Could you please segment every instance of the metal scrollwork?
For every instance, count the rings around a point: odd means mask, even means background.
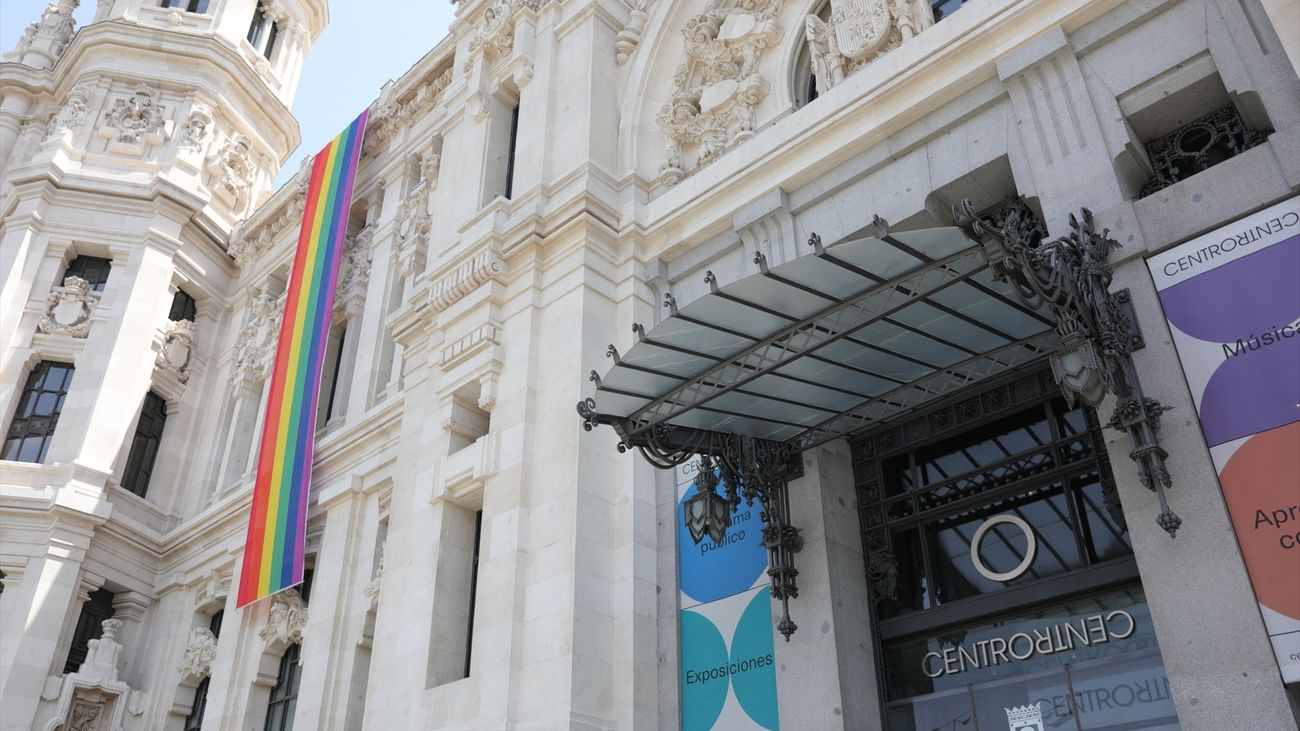
[[[1108,426],[1129,434],[1131,446],[1130,457],[1138,466],[1140,483],[1156,493],[1161,511],[1156,523],[1173,537],[1182,522],[1169,508],[1163,491],[1173,484],[1165,464],[1167,454],[1158,441],[1159,416],[1170,408],[1144,395],[1131,354],[1141,340],[1123,305],[1122,293],[1110,292],[1113,271],[1108,261],[1110,253],[1120,246],[1105,229],[1097,232],[1090,210],[1082,209],[1082,217],[1069,216],[1070,234],[1048,241],[1033,227],[1024,225],[1023,215],[1013,211],[999,222],[977,216],[968,200],[953,208],[959,224],[978,240],[982,240],[995,278],[1010,285],[1021,300],[1033,307],[1044,305],[1054,314],[1063,347],[1050,357],[1054,377],[1071,406],[1078,399],[1096,408],[1109,391],[1118,401]]]

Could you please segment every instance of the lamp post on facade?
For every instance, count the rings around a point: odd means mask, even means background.
[[[1080,219],[1071,214],[1069,235],[1048,241],[1024,202],[1017,199],[1005,208],[999,222],[976,214],[968,200],[953,207],[958,223],[974,239],[982,242],[995,278],[1010,285],[1020,300],[1032,307],[1046,306],[1055,317],[1062,347],[1049,357],[1053,375],[1070,405],[1081,401],[1095,409],[1109,392],[1118,399],[1108,426],[1129,434],[1131,459],[1138,465],[1139,481],[1156,495],[1161,509],[1156,523],[1173,537],[1183,521],[1169,509],[1164,490],[1173,484],[1165,463],[1168,455],[1157,440],[1161,414],[1170,408],[1144,395],[1131,354],[1144,345],[1133,314],[1127,290],[1110,292],[1113,273],[1107,258],[1120,244],[1109,237],[1107,229],[1097,233],[1090,210],[1082,209]]]

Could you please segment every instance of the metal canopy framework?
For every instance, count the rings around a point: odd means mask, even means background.
[[[1182,522],[1167,506],[1164,491],[1172,485],[1158,437],[1160,416],[1167,408],[1143,394],[1131,354],[1143,345],[1126,292],[1111,293],[1110,252],[1119,246],[1104,230],[1097,232],[1087,209],[1069,219],[1070,234],[1051,241],[1023,199],[1006,200],[996,216],[977,216],[966,201],[953,209],[960,226],[891,233],[882,218],[874,219],[872,235],[824,247],[815,233],[809,242],[816,252],[769,269],[761,252],[754,259],[759,272],[721,288],[711,271],[704,277],[711,291],[680,310],[670,293],[665,299],[671,315],[648,332],[634,323],[637,343],[622,357],[612,344],[606,353],[615,363],[604,377],[591,371],[597,394],[577,404],[586,431],[607,423],[620,435],[619,452],[635,447],[654,465],[666,469],[700,456],[698,491],[685,505],[687,526],[697,544],[706,534],[719,542],[736,507],[761,501],[772,597],[783,603],[778,629],[788,639],[795,630],[787,603],[798,594],[793,556],[803,545],[798,529],[791,525],[787,481],[791,457],[807,449],[868,429],[886,419],[922,407],[954,392],[1046,357],[1066,399],[1098,407],[1107,393],[1117,397],[1109,427],[1128,433],[1140,482],[1157,494],[1161,512],[1156,522],[1173,537]]]
[[[678,311],[669,295],[671,315],[649,332],[634,324],[638,342],[622,357],[612,345],[607,352],[615,364],[603,378],[593,372],[597,395],[579,407],[589,424],[606,423],[617,431],[624,447],[639,447],[651,461],[664,466],[680,462],[679,453],[715,453],[728,437],[739,435],[780,443],[798,452],[869,427],[879,421],[1050,354],[1061,345],[1050,316],[1021,304],[1011,287],[994,279],[983,249],[957,227],[894,233],[877,217],[874,235],[822,247],[817,236],[810,241],[816,253],[768,269],[761,253],[755,260],[760,272],[719,289],[711,271],[706,277],[712,291]]]

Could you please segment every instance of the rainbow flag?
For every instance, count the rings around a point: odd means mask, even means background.
[[[305,528],[320,377],[327,343],[354,182],[368,113],[364,112],[315,157],[281,327],[261,439],[255,485],[236,605],[241,607],[304,581]]]

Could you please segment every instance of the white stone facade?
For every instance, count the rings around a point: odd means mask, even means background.
[[[1138,355],[1160,400],[1179,409],[1164,434],[1180,487],[1170,498],[1189,526],[1174,545],[1151,521],[1153,497],[1138,484],[1118,435],[1108,445],[1183,728],[1287,728],[1300,702],[1279,680],[1180,374],[1159,364],[1173,352],[1141,258],[1300,191],[1300,32],[1294,0],[974,0],[938,23],[925,1],[843,3],[884,8],[886,24],[845,33],[829,46],[821,2],[682,0],[460,0],[451,33],[373,102],[336,307],[331,370],[319,419],[307,542],[313,579],[306,603],[294,592],[237,611],[234,602],[266,392],[309,167],[276,192],[269,185],[299,137],[288,107],[310,47],[328,22],[325,0],[209,0],[202,14],[164,8],[152,0],[101,0],[93,24],[73,30],[70,0],[52,4],[0,67],[0,414],[8,428],[30,371],[44,360],[76,368],[44,460],[0,463],[0,729],[182,729],[203,676],[208,678],[203,729],[261,729],[285,647],[302,645],[295,729],[671,729],[679,727],[674,477],[616,449],[612,431],[583,432],[572,406],[591,390],[586,375],[636,339],[631,322],[658,323],[668,292],[681,306],[708,291],[706,270],[726,284],[752,272],[756,252],[773,265],[805,254],[811,232],[830,242],[857,233],[877,214],[900,226],[939,226],[961,197],[987,206],[1015,192],[1032,198],[1054,232],[1070,212],[1087,205],[1125,244],[1116,279],[1133,290],[1149,348]],[[870,623],[859,611],[867,590],[847,444],[807,453],[793,511],[804,530],[797,635],[777,647],[781,723],[784,729],[878,728],[880,717]],[[1230,101],[1254,129],[1273,131],[1267,142],[1151,197],[1136,195],[1152,174],[1144,143]],[[166,400],[167,424],[144,498],[121,487],[142,401],[150,390]],[[79,672],[63,674],[82,603],[98,588],[113,591],[113,625]],[[62,275],[75,256],[106,257],[113,266],[101,293]],[[256,2],[280,30],[269,59],[245,37]],[[166,315],[178,288],[195,298],[197,317],[174,324]],[[205,628],[224,609],[219,637]],[[809,67],[819,95],[808,103]]]

